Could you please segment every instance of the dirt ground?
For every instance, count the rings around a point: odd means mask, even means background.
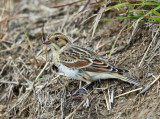
[[[4,30],[1,34],[0,45],[0,118],[5,119],[52,119],[71,119],[121,119],[125,118],[130,119],[144,119],[148,118],[152,119],[156,119],[160,118],[160,90],[159,81],[155,82],[148,91],[143,94],[140,93],[146,86],[152,83],[160,74],[160,30],[157,24],[150,23],[144,20],[140,22],[135,26],[131,28],[131,25],[137,20],[99,21],[96,28],[98,16],[102,19],[111,19],[120,14],[122,10],[116,10],[104,11],[104,5],[94,5],[95,1],[91,1],[91,4],[83,11],[87,1],[83,1],[70,5],[57,8],[51,8],[58,5],[64,5],[75,1],[43,0],[10,0],[10,16],[8,16],[7,9],[4,13],[10,20],[8,25],[9,27],[9,32]],[[76,94],[75,96],[71,96],[75,90],[85,83],[59,75],[56,67],[52,64],[51,51],[43,44],[42,29],[44,29],[44,35],[54,32],[62,32],[70,37],[74,44],[87,48],[96,52],[104,57],[109,59],[116,67],[123,68],[129,70],[129,76],[138,80],[144,84],[142,88],[117,80],[103,80],[95,82],[87,88],[88,93]],[[116,45],[110,58],[109,55],[111,49],[116,39],[117,39]],[[114,94],[113,102],[111,102],[111,95]],[[4,22],[1,22],[1,28],[4,27]],[[3,2],[1,0],[0,7],[2,8]],[[128,92],[128,94],[120,95]],[[95,33],[93,34],[94,29],[95,29]],[[128,91],[134,91],[131,93]]]

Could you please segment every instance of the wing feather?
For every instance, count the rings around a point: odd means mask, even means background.
[[[66,66],[70,68],[76,68],[81,69],[85,71],[98,72],[116,72],[120,74],[127,72],[129,71],[126,70],[117,68],[112,65],[107,61],[106,61],[100,57],[99,57],[94,53],[91,51],[87,50],[87,49],[74,46],[75,47],[72,47],[66,51],[65,50],[62,54],[61,52],[60,58],[62,63]],[[84,54],[85,56],[82,55]]]
[[[84,68],[90,65],[92,63],[85,61],[79,61],[70,63],[63,62],[64,65],[70,68],[78,68],[79,69]]]

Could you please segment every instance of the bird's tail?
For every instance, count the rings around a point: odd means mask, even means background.
[[[121,80],[127,82],[131,84],[133,84],[137,86],[143,86],[143,84],[137,80],[127,77],[124,77],[124,76],[120,74],[116,74],[116,77]]]
[[[127,77],[123,77],[125,78],[121,78],[121,80],[127,82],[131,84],[133,84],[137,86],[142,86],[143,84],[137,80]]]

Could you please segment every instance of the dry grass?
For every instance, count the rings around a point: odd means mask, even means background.
[[[61,2],[57,0],[45,2],[41,0],[29,1],[13,1],[7,0],[6,2],[2,1],[0,3],[1,10],[0,23],[0,104],[0,118],[57,118],[55,119],[64,118],[68,119],[72,118],[76,119],[93,118],[156,118],[160,117],[160,91],[159,81],[160,67],[160,33],[159,26],[148,22],[139,23],[132,29],[128,29],[132,24],[132,20],[101,22],[100,18],[111,18],[118,13],[114,11],[104,11],[104,6],[108,4],[102,5],[97,5],[93,4],[93,1],[81,1],[71,5],[60,8],[50,8],[54,6],[67,4],[68,1]],[[43,44],[41,29],[42,29],[44,22],[45,24],[44,28],[46,33],[57,32],[57,31],[62,32],[72,37],[72,41],[76,44],[93,50],[105,57],[110,53],[110,59],[115,66],[131,70],[129,75],[144,83],[144,88],[134,86],[117,80],[105,80],[98,82],[96,82],[88,88],[89,92],[86,94],[79,94],[75,96],[70,96],[79,86],[79,82],[60,75],[58,74],[57,69],[52,63],[51,54],[50,50],[46,48]],[[142,89],[143,94],[139,93]]]

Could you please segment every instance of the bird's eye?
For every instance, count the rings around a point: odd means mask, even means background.
[[[57,37],[55,37],[56,42],[59,38]]]

